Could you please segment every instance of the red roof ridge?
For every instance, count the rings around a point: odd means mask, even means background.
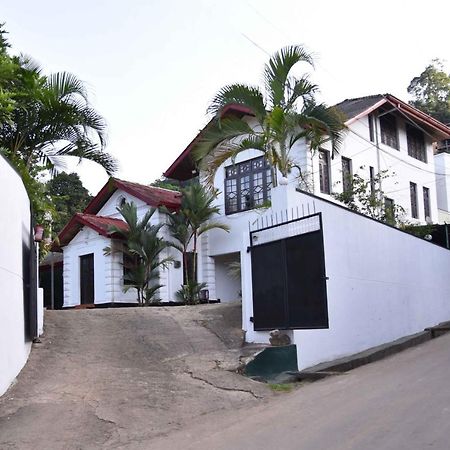
[[[87,206],[83,212],[87,214],[97,214],[106,203],[114,192],[118,189],[120,189],[144,202],[148,205],[156,208],[161,206],[165,206],[170,210],[177,210],[181,205],[181,198],[182,194],[178,191],[152,186],[142,184],[111,177],[103,187]]]

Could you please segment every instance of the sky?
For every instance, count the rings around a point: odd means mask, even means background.
[[[450,15],[450,2],[444,0],[412,1],[407,2],[379,0],[375,2],[352,1],[248,0],[158,0],[79,0],[72,2],[49,0],[30,0],[12,1],[0,0],[0,22],[4,22],[14,51],[30,55],[40,63],[46,73],[70,71],[87,84],[92,104],[108,123],[108,150],[119,162],[118,178],[147,184],[160,177],[209,119],[205,111],[214,94],[224,85],[236,82],[261,85],[263,67],[271,54],[286,45],[301,44],[315,56],[315,70],[300,65],[296,69],[298,76],[308,71],[320,90],[319,99],[330,105],[348,98],[388,92],[404,100],[409,100],[406,89],[411,79],[419,74],[435,56],[450,63],[450,40],[447,27],[442,25]],[[79,165],[70,162],[67,170],[75,169],[90,192],[95,195],[108,178],[104,171],[93,163],[84,162]]]

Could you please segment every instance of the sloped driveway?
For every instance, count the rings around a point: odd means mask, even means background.
[[[185,426],[201,422],[206,414],[227,410],[235,410],[261,403],[271,395],[267,387],[226,370],[236,366],[239,354],[239,328],[222,326],[238,314],[238,305],[203,305],[194,307],[103,309],[71,311],[50,311],[46,313],[46,331],[41,344],[35,344],[28,363],[18,378],[17,382],[0,400],[0,449],[7,449],[130,449],[149,445],[153,439]]]

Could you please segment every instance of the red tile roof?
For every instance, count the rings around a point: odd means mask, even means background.
[[[119,189],[143,201],[149,205],[156,208],[161,206],[165,206],[170,210],[177,210],[181,204],[181,194],[180,192],[157,187],[149,186],[114,178],[110,178],[104,186],[88,205],[84,211],[87,214],[97,214],[115,191]]]
[[[165,177],[183,181],[190,179],[198,175],[194,161],[191,156],[191,151],[202,137],[206,129],[208,129],[216,118],[212,118],[208,123],[196,136],[182,152],[166,171],[164,173]],[[252,111],[247,107],[237,104],[231,104],[224,107],[221,113],[221,117],[229,115],[234,115],[240,117],[247,115],[253,115]]]
[[[111,227],[114,226],[124,231],[128,230],[128,226],[127,223],[120,219],[110,217],[98,216],[90,214],[76,213],[60,233],[58,237],[58,243],[54,242],[52,246],[52,251],[59,251],[71,241],[83,226],[87,226],[103,236],[108,237],[113,236],[114,232],[111,231]]]

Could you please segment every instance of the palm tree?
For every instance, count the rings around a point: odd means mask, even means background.
[[[14,95],[15,105],[9,119],[0,123],[0,146],[6,150],[6,155],[14,164],[20,161],[28,172],[36,165],[52,170],[65,167],[61,157],[72,156],[93,161],[101,165],[109,174],[113,174],[117,167],[116,161],[104,151],[106,142],[106,124],[104,119],[89,103],[87,92],[83,83],[72,74],[63,72],[46,76],[41,74],[41,69],[29,59],[15,56],[14,60],[17,64]]]
[[[188,293],[188,302],[194,302],[197,300],[191,297],[198,294],[197,269],[197,248],[199,236],[212,229],[221,229],[228,232],[230,227],[213,219],[215,215],[219,213],[219,208],[213,205],[216,195],[211,189],[206,189],[198,184],[193,184],[182,190],[182,197],[181,206],[179,210],[171,214],[166,210],[163,211],[168,213],[168,227],[171,234],[177,242],[170,244],[182,253],[184,270],[184,278],[188,287],[183,291]],[[193,255],[191,273],[188,267],[188,250],[192,244]]]
[[[138,220],[136,204],[125,202],[123,205],[117,208],[128,226],[126,230],[115,225],[110,228],[111,232],[123,239],[123,245],[121,249],[124,255],[124,265],[126,272],[124,279],[124,290],[125,292],[132,288],[136,289],[138,298],[138,303],[142,305],[150,303],[156,292],[162,285],[158,283],[159,277],[159,270],[161,267],[166,268],[172,261],[172,257],[162,257],[163,252],[169,247],[169,243],[162,238],[157,236],[163,224],[154,225],[149,222],[155,211],[154,207],[146,213],[142,219]],[[107,247],[103,250],[106,255],[113,253],[112,247]]]
[[[317,150],[325,141],[331,141],[333,155],[338,152],[343,136],[344,125],[341,115],[334,109],[314,100],[318,87],[309,81],[308,76],[297,78],[291,75],[291,69],[298,63],[303,62],[313,66],[312,56],[300,46],[290,46],[282,49],[271,57],[264,70],[265,94],[257,87],[240,84],[234,84],[222,87],[212,101],[207,111],[216,117],[194,147],[194,157],[206,174],[207,181],[211,184],[218,168],[229,158],[234,159],[238,153],[248,149],[256,149],[261,151],[273,168],[273,178],[276,183],[276,168],[285,178],[295,165],[290,153],[295,143],[302,139],[306,139],[312,151]],[[220,117],[225,107],[235,104],[240,105],[251,111],[257,123],[256,127],[252,127],[245,121],[236,117]]]

